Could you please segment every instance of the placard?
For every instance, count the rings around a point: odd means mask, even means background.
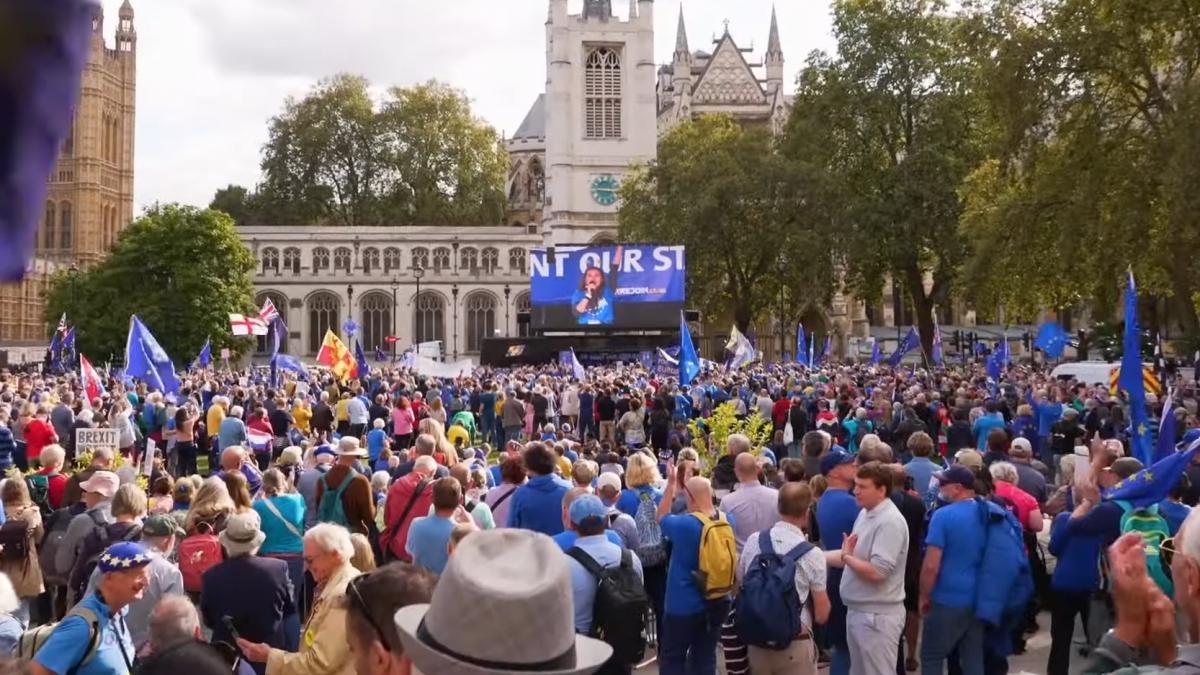
[[[77,428],[76,433],[75,446],[77,455],[103,448],[109,449],[115,454],[119,448],[119,433],[117,429],[109,428]]]
[[[229,348],[222,348],[220,353],[222,360],[229,360],[231,356],[231,352]]]

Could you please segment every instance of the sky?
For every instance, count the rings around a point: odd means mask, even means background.
[[[287,96],[301,97],[318,81],[341,71],[364,75],[377,87],[406,86],[437,78],[465,91],[476,114],[503,133],[515,131],[535,97],[544,90],[546,0],[134,0],[138,63],[135,165],[135,210],[158,201],[206,205],[216,190],[229,184],[252,186],[259,180],[259,161],[269,119],[280,112]],[[724,21],[740,47],[755,47],[754,59],[760,59],[767,42],[772,0],[683,0],[691,49],[703,49],[724,30]],[[811,50],[833,50],[827,0],[781,0],[777,8],[789,84]],[[655,1],[656,59],[665,64],[674,49],[679,0]],[[102,0],[106,11],[105,34],[111,47],[120,0]],[[628,0],[612,0],[615,13],[625,16]],[[584,0],[571,0],[570,12],[578,12]]]

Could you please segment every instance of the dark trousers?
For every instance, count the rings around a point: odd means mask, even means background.
[[[665,615],[663,622],[663,633],[660,640],[659,656],[660,674],[665,675],[716,675],[716,652],[721,625],[728,614],[730,605],[728,601],[711,603],[706,611],[688,615]]]
[[[190,442],[183,442],[181,443],[176,443],[175,449],[177,458],[177,475],[182,477],[192,475],[197,473],[197,448],[195,444]]]
[[[1051,645],[1047,668],[1048,675],[1068,675],[1076,617],[1081,616],[1086,631],[1089,617],[1089,610],[1091,594],[1085,591],[1079,592],[1053,590],[1051,596]]]
[[[654,613],[655,623],[655,634],[660,642],[663,634],[664,603],[665,599],[667,572],[667,563],[643,568],[644,586],[648,596]]]

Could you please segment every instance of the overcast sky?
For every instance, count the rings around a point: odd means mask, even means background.
[[[138,41],[136,169],[136,209],[159,200],[206,205],[216,189],[231,183],[251,186],[258,181],[260,152],[269,118],[279,112],[287,95],[301,96],[318,80],[339,72],[363,74],[378,86],[408,85],[436,78],[466,91],[477,114],[501,131],[514,132],[534,98],[545,88],[544,29],[547,0],[133,0]],[[772,0],[685,0],[684,9],[691,49],[707,48],[727,20],[738,46],[755,46],[757,59],[766,45]],[[833,48],[826,0],[782,0],[778,12],[789,86],[806,55],[812,50]],[[674,46],[679,0],[656,1],[656,60],[667,63]],[[103,0],[106,10],[105,34],[111,45],[120,0]],[[629,0],[613,0],[614,11],[624,16]],[[571,13],[577,12],[584,0],[571,0]]]

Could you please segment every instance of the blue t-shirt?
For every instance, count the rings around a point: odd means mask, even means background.
[[[96,593],[91,593],[80,602],[79,606],[90,610],[96,614],[101,626],[101,635],[98,640],[96,652],[89,661],[76,671],[78,675],[111,675],[115,673],[128,673],[130,669],[125,657],[132,661],[134,654],[134,649],[128,628],[124,624],[124,608],[115,618]],[[89,642],[90,628],[84,617],[70,616],[59,623],[33,659],[41,666],[55,673],[62,675],[74,668],[84,659]]]
[[[977,573],[984,552],[986,531],[980,524],[979,506],[975,500],[965,500],[943,506],[934,512],[929,524],[925,544],[938,547],[942,550],[942,560],[931,596],[932,602],[952,608],[974,608],[976,595]]]
[[[1159,511],[1168,524],[1170,536],[1175,536],[1190,513],[1192,509],[1185,504],[1169,501],[1171,500],[1165,500],[1159,503]]]
[[[384,429],[372,429],[366,436],[369,458],[372,464],[377,461],[384,448],[388,435]]]
[[[627,488],[622,491],[616,503],[617,509],[635,519],[641,501],[641,494],[648,494],[652,497],[655,507],[662,501],[662,492],[648,485],[644,485],[634,488]]]
[[[252,507],[260,516],[262,532],[267,536],[260,550],[261,554],[295,554],[303,552],[303,538],[305,515],[305,504],[303,496],[297,493],[291,493],[255,500]],[[281,518],[276,516],[266,504],[267,498],[283,518],[295,528],[300,534],[293,533]]]
[[[556,544],[565,552],[574,546],[579,537],[578,533],[573,530],[564,530],[564,531],[552,537]],[[619,547],[624,547],[624,543],[619,534],[610,529],[605,529],[605,535],[608,541]]]
[[[607,325],[613,323],[614,317],[612,292],[606,285],[602,289],[602,294],[595,306],[578,315],[577,320],[578,325]],[[577,290],[572,294],[571,305],[573,312],[578,304],[586,298],[586,293],[582,290]]]
[[[816,515],[820,532],[821,547],[826,550],[840,550],[843,543],[843,537],[852,532],[860,508],[852,494],[848,490],[831,488],[823,493],[817,504]]]
[[[974,430],[977,440],[977,449],[982,451],[987,449],[987,438],[991,431],[995,429],[1003,429],[1005,426],[1004,417],[998,412],[994,413],[987,413],[978,418],[974,425]]]
[[[414,564],[440,575],[448,562],[448,545],[451,533],[455,525],[453,519],[436,516],[428,516],[415,519],[409,529],[406,550],[412,556]]]
[[[688,513],[680,515],[667,515],[660,522],[662,534],[672,542],[665,596],[664,609],[666,614],[680,616],[694,615],[706,611],[708,606],[707,600],[700,591],[691,574],[698,569],[700,538],[702,533],[703,525],[696,516]],[[734,517],[724,514],[730,523],[734,524]]]

